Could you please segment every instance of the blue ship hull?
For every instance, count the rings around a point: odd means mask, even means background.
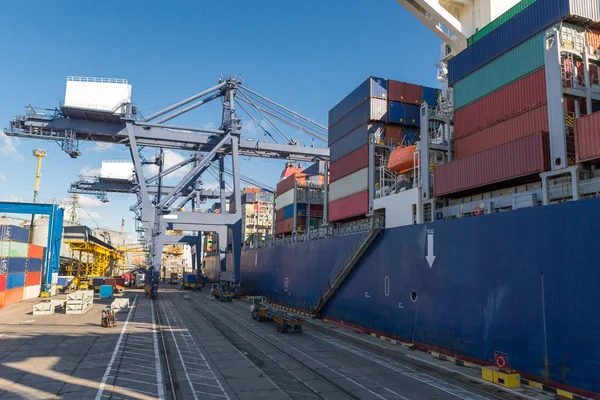
[[[507,352],[510,366],[528,375],[548,378],[554,382],[600,394],[600,268],[597,257],[599,225],[596,216],[600,215],[600,198],[476,217],[389,229],[374,243],[322,311],[322,315],[423,345],[481,361],[492,361],[495,351]],[[306,310],[311,308],[334,268],[359,242],[363,233],[346,236],[242,252],[241,283],[243,293],[264,295],[273,301]],[[431,268],[425,258],[428,230],[433,230],[435,260]],[[219,268],[215,259],[210,265]]]

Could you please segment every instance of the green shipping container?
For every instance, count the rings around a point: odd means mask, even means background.
[[[8,241],[0,241],[0,257],[9,257],[10,253],[10,242]]]
[[[28,245],[27,243],[23,243],[11,241],[10,244],[9,257],[14,258],[26,258],[28,254]]]
[[[454,101],[455,109],[457,110],[515,81],[543,67],[545,63],[544,54],[544,40],[546,33],[544,31],[525,42],[521,45],[508,52],[477,70],[463,79],[457,82],[454,86]]]
[[[537,0],[522,0],[497,18],[488,24],[483,27],[473,35],[468,38],[468,46],[470,46],[500,26],[532,4]]]

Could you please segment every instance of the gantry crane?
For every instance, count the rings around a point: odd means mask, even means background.
[[[68,77],[66,101],[50,115],[30,110],[26,115],[16,116],[5,131],[7,135],[56,141],[72,157],[80,156],[79,141],[91,141],[107,143],[119,143],[129,147],[135,173],[133,183],[137,201],[132,208],[141,222],[142,228],[149,245],[152,276],[153,288],[157,285],[166,230],[178,230],[188,232],[215,232],[220,236],[221,271],[230,270],[231,284],[235,285],[240,276],[241,226],[241,196],[239,156],[285,159],[307,162],[329,159],[329,149],[314,147],[314,140],[327,141],[327,128],[280,105],[248,88],[237,77],[222,77],[217,85],[194,95],[145,118],[141,116],[131,102],[131,87],[126,80],[117,79]],[[209,213],[180,211],[188,202],[200,199],[202,187],[202,176],[212,164],[218,168],[220,187],[218,191],[223,209],[221,213]],[[199,128],[166,124],[170,120],[217,99],[222,103],[221,124],[218,129]],[[150,177],[146,177],[140,152],[143,147],[190,151],[190,156],[185,160]],[[91,83],[113,86],[102,92],[113,94],[96,98],[69,99],[69,88],[76,86],[80,89]],[[165,194],[158,188],[156,196],[152,195],[152,183],[187,165],[191,166],[189,172]],[[260,141],[242,138],[241,120],[236,105],[264,131],[264,140]],[[224,175],[226,158],[231,161],[232,184],[229,213],[225,211],[226,195]],[[228,230],[232,235],[233,266],[226,266],[227,236]],[[311,136],[311,146],[303,146],[300,140],[291,136],[290,132]],[[85,90],[75,90],[71,93],[86,93],[94,97],[94,89],[90,86]]]

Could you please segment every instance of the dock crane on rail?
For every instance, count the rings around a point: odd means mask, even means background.
[[[58,142],[61,149],[74,158],[82,155],[79,146],[81,141],[121,144],[129,148],[134,167],[133,191],[137,197],[137,202],[131,209],[138,215],[150,253],[152,297],[156,295],[162,252],[167,230],[178,230],[188,232],[213,231],[220,236],[221,270],[226,271],[227,234],[231,233],[233,241],[233,254],[230,278],[232,286],[239,282],[241,246],[241,178],[239,157],[244,156],[310,162],[329,160],[329,149],[303,145],[294,135],[301,134],[320,141],[327,141],[327,128],[271,100],[247,87],[237,77],[222,77],[216,85],[144,118],[131,101],[131,86],[123,79],[68,77],[65,102],[52,113],[39,113],[34,110],[15,117],[5,131],[6,135],[47,140]],[[222,205],[227,204],[224,180],[226,158],[230,160],[233,179],[229,212],[209,213],[181,211],[187,204],[202,193],[202,175],[213,165],[218,168],[220,185],[218,192]],[[217,99],[222,102],[221,125],[216,129],[201,128],[166,124],[169,121]],[[189,158],[148,178],[142,167],[141,150],[145,147],[189,151]],[[153,182],[187,165],[192,166],[182,179],[163,195],[160,190],[153,195]],[[239,107],[264,133],[264,140],[259,141],[243,138]]]

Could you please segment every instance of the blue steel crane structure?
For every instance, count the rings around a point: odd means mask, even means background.
[[[131,208],[138,216],[149,246],[153,288],[157,284],[166,230],[193,232],[213,231],[220,235],[221,271],[226,271],[227,234],[231,231],[233,259],[231,286],[239,282],[241,242],[241,179],[239,157],[244,156],[311,162],[329,160],[329,149],[314,147],[314,139],[327,141],[327,128],[280,105],[246,87],[235,77],[220,78],[218,84],[142,119],[131,102],[123,102],[110,111],[63,104],[50,115],[30,109],[26,115],[16,116],[4,131],[6,135],[56,141],[67,154],[74,158],[80,156],[79,143],[83,141],[123,144],[129,148],[134,167],[134,180],[128,184],[117,189],[137,194],[137,203]],[[172,125],[165,123],[216,99],[221,99],[222,107],[221,123],[218,129],[211,129]],[[146,147],[191,151],[190,158],[147,178],[143,169],[144,160],[139,151]],[[236,103],[265,132],[265,141],[248,140],[241,137],[241,121],[236,108]],[[183,211],[187,203],[207,196],[220,198],[223,211],[219,214]],[[220,186],[218,193],[202,191],[202,176],[212,165],[218,167]],[[187,165],[192,167],[178,183],[163,192],[155,182]],[[298,140],[285,133],[280,124],[313,137],[311,146],[302,146]],[[225,156],[231,159],[232,190],[229,194],[225,189]],[[224,208],[228,194],[230,198],[229,213]],[[277,143],[276,136],[283,139],[284,143]],[[77,184],[75,190],[81,190],[83,185]],[[92,182],[87,189],[98,184]]]

